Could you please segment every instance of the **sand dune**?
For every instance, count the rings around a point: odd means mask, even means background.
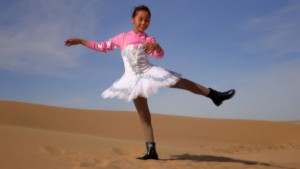
[[[135,157],[142,155],[145,150],[142,132],[139,127],[139,120],[137,114],[133,112],[84,110],[72,109],[25,103],[6,101],[0,101],[0,169],[37,169],[42,168],[69,169],[79,169],[87,168],[91,169],[104,168],[111,169],[160,168],[164,169],[175,168],[205,168],[209,169],[242,168],[252,168],[256,169],[265,168],[285,169],[300,168],[300,125],[288,122],[278,122],[243,120],[208,119],[161,115],[153,114],[153,122],[158,150],[161,160],[155,161],[144,161],[136,160]]]

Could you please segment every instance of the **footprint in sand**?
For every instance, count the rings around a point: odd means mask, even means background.
[[[82,161],[76,164],[78,165],[74,168],[73,169],[91,168],[100,168],[107,167],[108,163],[109,165],[109,160],[98,159],[94,158],[95,159],[85,160]]]
[[[120,155],[125,155],[123,150],[119,148],[112,148],[112,152],[115,154]]]
[[[79,167],[95,167],[96,164],[92,162],[87,161],[85,162],[81,162]]]
[[[136,152],[140,152],[139,151],[143,152],[143,150],[132,147],[122,147],[116,148],[118,147],[113,147],[111,150],[112,153],[116,155],[122,156],[131,157],[136,155]]]
[[[40,148],[42,152],[48,153],[49,154],[56,155],[63,154],[64,153],[64,149],[49,145],[45,145],[47,146],[44,146]]]

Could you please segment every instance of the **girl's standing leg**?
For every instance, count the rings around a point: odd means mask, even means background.
[[[224,100],[227,100],[233,97],[235,93],[235,90],[232,89],[225,92],[219,92],[213,89],[209,88],[207,88],[199,84],[194,82],[187,79],[181,78],[175,85],[171,86],[171,88],[175,88],[182,89],[189,91],[193,93],[205,96],[211,98],[214,103],[216,106],[220,106],[222,104]]]
[[[145,140],[147,142],[154,142],[153,130],[151,120],[151,116],[148,105],[147,100],[148,99],[141,97],[137,97],[139,98],[134,99],[134,104],[139,115],[140,120],[142,129],[144,134]]]
[[[153,130],[151,120],[151,116],[148,105],[147,100],[148,99],[141,97],[137,97],[139,98],[134,99],[134,104],[136,108],[140,118],[141,125],[144,135],[146,143],[146,147],[147,151],[145,155],[141,157],[140,157],[136,159],[144,160],[153,159],[157,160],[158,158],[155,145],[154,138]]]

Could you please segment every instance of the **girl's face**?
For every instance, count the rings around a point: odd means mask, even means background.
[[[142,33],[149,27],[150,23],[150,19],[151,19],[148,12],[143,10],[139,10],[141,11],[137,11],[136,15],[132,18],[132,22],[134,26],[134,30],[137,34],[138,32]]]

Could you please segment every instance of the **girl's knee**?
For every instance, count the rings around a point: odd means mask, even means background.
[[[152,125],[151,120],[152,119],[141,119],[140,123],[143,125],[151,126]]]
[[[186,89],[187,87],[188,82],[190,81],[184,78],[180,78],[179,80],[175,85],[171,86],[171,88]]]
[[[151,124],[151,117],[150,112],[138,112],[139,114],[141,123]]]
[[[148,107],[147,100],[147,99],[142,97],[138,97],[138,98],[134,100],[134,103],[140,118],[141,123],[144,124],[151,125],[151,115]]]

